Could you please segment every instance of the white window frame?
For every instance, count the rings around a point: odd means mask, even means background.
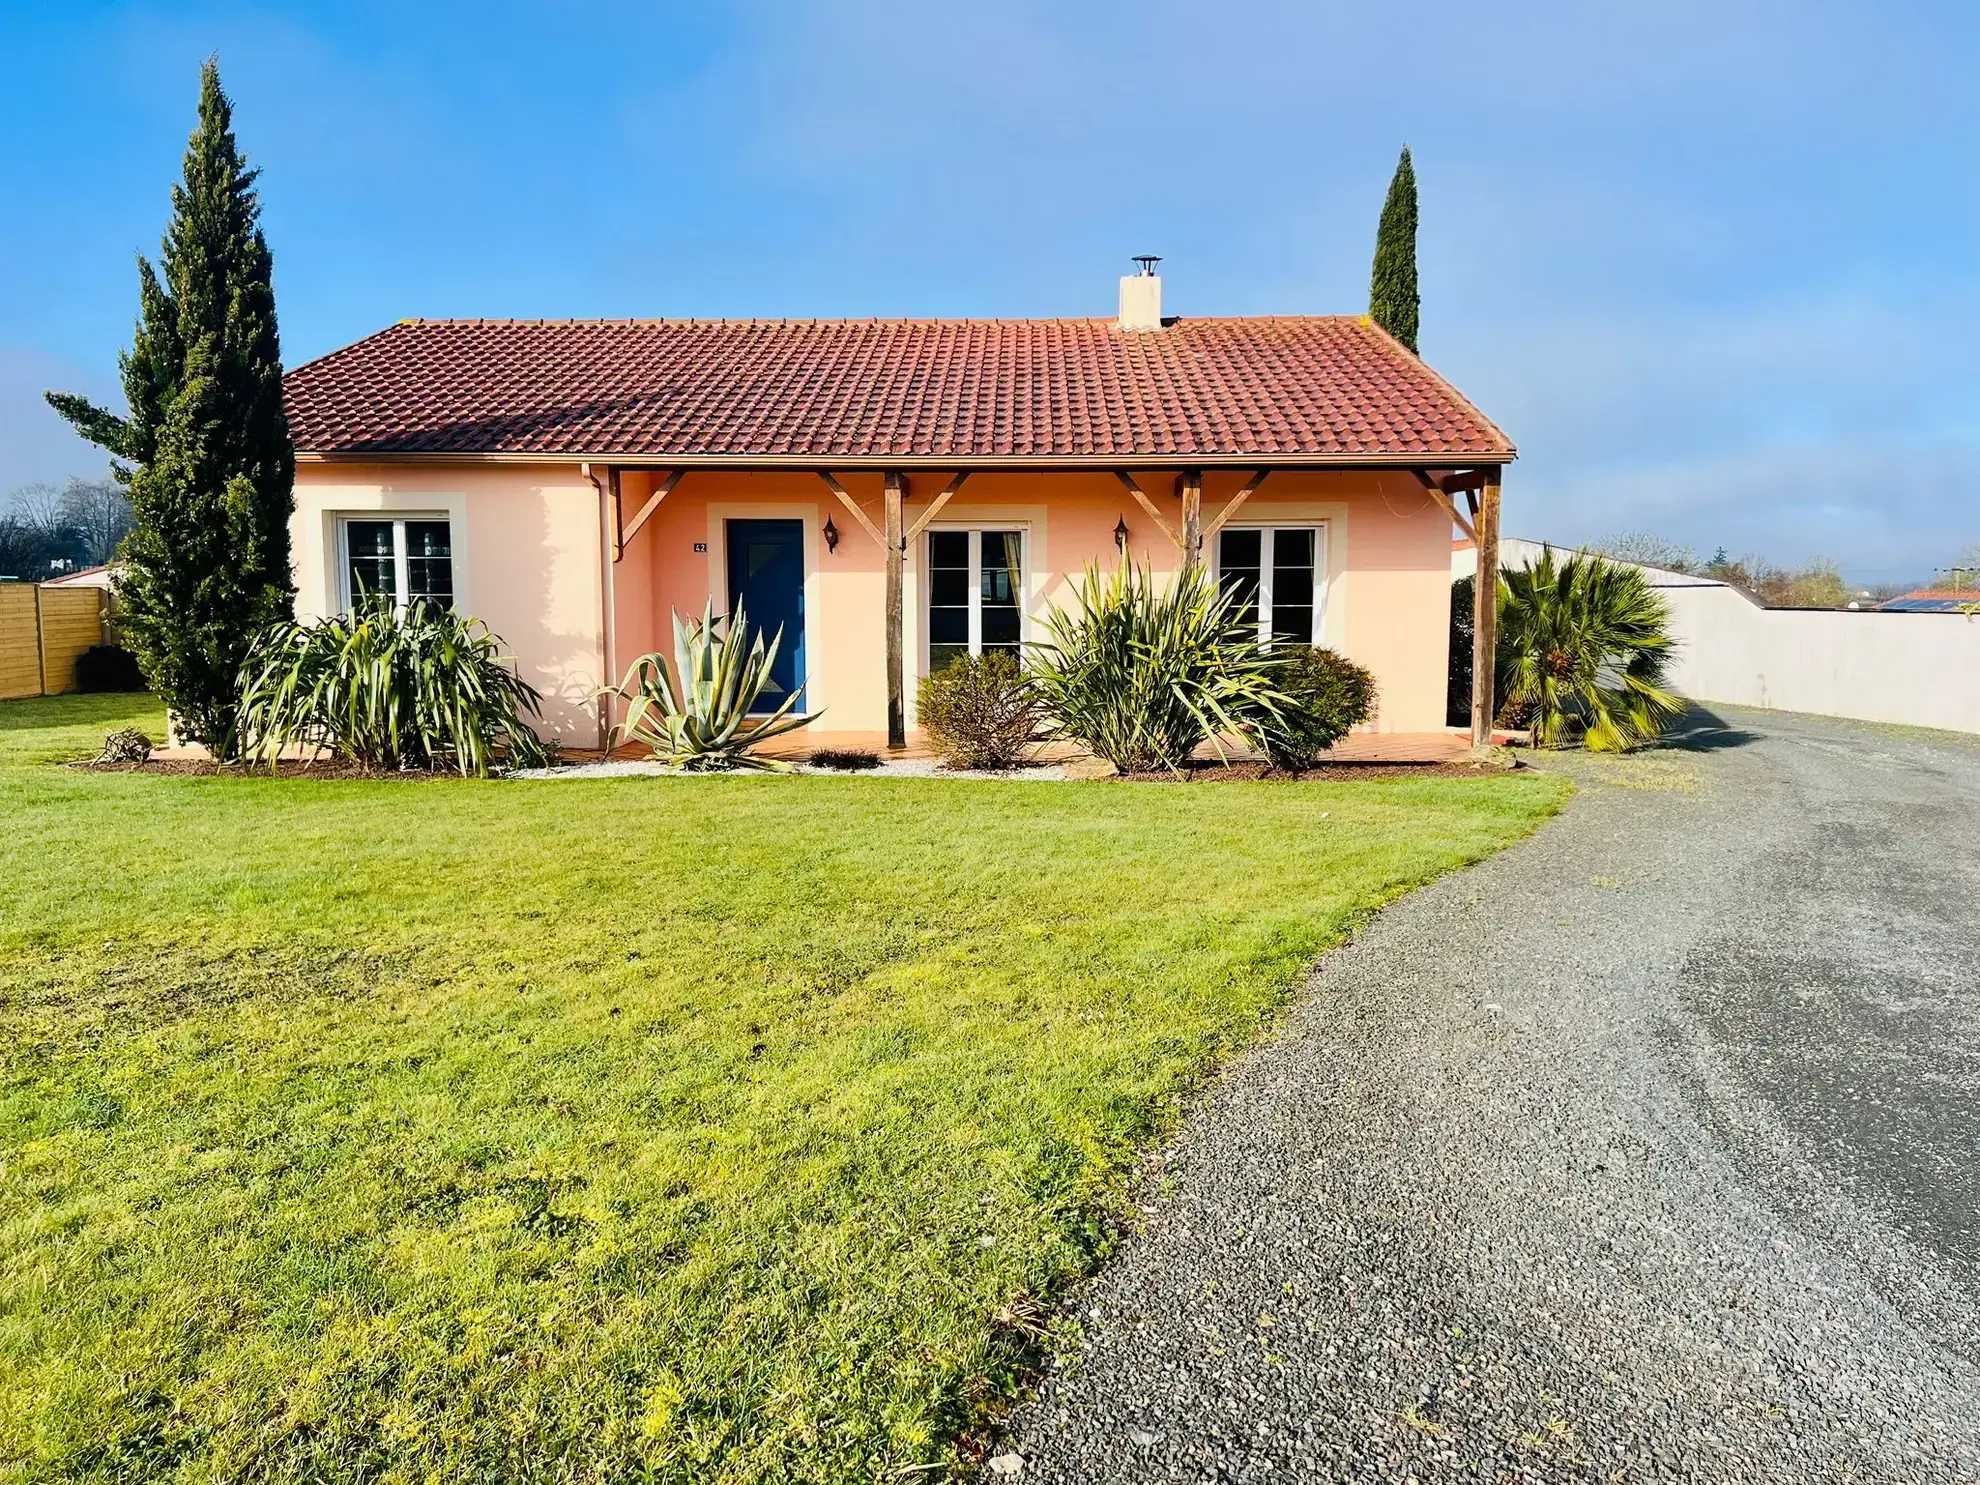
[[[1221,539],[1224,534],[1236,531],[1255,531],[1261,533],[1258,609],[1258,641],[1262,648],[1272,642],[1272,592],[1274,580],[1276,533],[1280,531],[1309,531],[1314,532],[1312,626],[1310,645],[1322,645],[1323,623],[1328,595],[1328,521],[1295,521],[1267,522],[1241,522],[1220,528],[1212,542],[1211,564],[1213,576],[1221,587]]]
[[[357,597],[352,590],[352,557],[349,541],[349,527],[353,524],[390,524],[393,529],[393,558],[394,608],[403,609],[410,600],[409,546],[406,529],[409,522],[447,524],[449,528],[450,567],[452,576],[453,606],[458,609],[460,604],[460,559],[454,538],[458,523],[449,512],[371,512],[351,511],[337,516],[338,589],[340,610],[347,614]]]
[[[1020,553],[1016,598],[1019,621],[1018,643],[1021,654],[1031,635],[1028,599],[1031,555],[1031,533],[1026,523],[1014,521],[983,520],[968,522],[937,522],[924,530],[920,553],[922,594],[918,622],[921,633],[919,673],[930,674],[933,580],[932,543],[927,539],[937,533],[965,533],[968,538],[969,563],[967,627],[968,655],[979,658],[982,653],[982,535],[987,531],[1015,533],[1019,539]]]

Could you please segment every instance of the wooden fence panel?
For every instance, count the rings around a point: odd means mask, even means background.
[[[0,700],[41,695],[42,687],[36,586],[24,583],[0,583]]]
[[[102,589],[69,587],[42,587],[41,596],[42,682],[48,694],[72,691],[76,686],[75,667],[77,657],[87,648],[102,643]]]

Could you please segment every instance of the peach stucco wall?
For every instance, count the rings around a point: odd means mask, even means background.
[[[575,465],[518,467],[335,463],[298,465],[291,535],[299,614],[306,617],[332,612],[340,601],[341,577],[337,524],[339,516],[445,516],[450,520],[457,606],[484,620],[505,640],[523,675],[543,692],[543,732],[576,746],[596,746],[598,709],[589,699],[602,678],[602,572],[599,497]]]
[[[693,472],[685,476],[605,574],[600,500],[576,467],[323,464],[298,468],[294,543],[301,610],[320,614],[336,601],[336,516],[376,511],[446,514],[454,523],[459,601],[507,638],[525,674],[545,692],[547,729],[577,745],[596,742],[598,713],[586,699],[601,677],[651,649],[670,649],[670,612],[698,613],[711,594],[725,607],[726,521],[751,517],[798,518],[805,527],[808,698],[826,731],[880,731],[885,725],[882,551],[815,475],[805,472]],[[1327,579],[1319,639],[1369,666],[1380,684],[1379,731],[1426,731],[1443,727],[1449,593],[1450,519],[1406,474],[1278,472],[1248,502],[1233,524],[1314,523],[1324,527]],[[1113,528],[1125,518],[1134,558],[1173,573],[1179,553],[1110,473],[975,474],[936,522],[1021,527],[1027,540],[1026,638],[1038,637],[1040,616],[1069,598],[1087,561],[1114,561]],[[910,719],[914,676],[926,668],[922,611],[924,542],[909,554],[905,597]],[[841,480],[875,522],[881,522],[881,476],[848,473]],[[913,522],[948,476],[911,476],[907,519]],[[1204,512],[1211,518],[1244,477],[1207,473]],[[630,470],[621,478],[627,520],[644,504],[653,476]],[[1140,481],[1179,520],[1173,473],[1148,473]],[[830,552],[822,533],[828,516],[840,535]]]

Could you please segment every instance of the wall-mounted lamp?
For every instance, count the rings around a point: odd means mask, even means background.
[[[1113,533],[1117,550],[1123,554],[1126,554],[1129,531],[1123,516],[1117,520]]]
[[[829,552],[835,552],[841,535],[829,515],[821,531]]]

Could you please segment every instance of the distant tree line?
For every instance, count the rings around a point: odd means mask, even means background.
[[[15,489],[0,512],[0,578],[34,581],[109,562],[132,527],[132,506],[123,489],[111,479],[88,480],[72,476],[64,485],[34,484]]]
[[[1732,558],[1722,546],[1710,558],[1701,560],[1693,549],[1646,532],[1625,532],[1594,543],[1594,549],[1610,557],[1675,572],[1701,575],[1740,587],[1771,607],[1844,608],[1851,602],[1879,596],[1871,590],[1848,586],[1834,560],[1819,557],[1791,570],[1756,554]]]

